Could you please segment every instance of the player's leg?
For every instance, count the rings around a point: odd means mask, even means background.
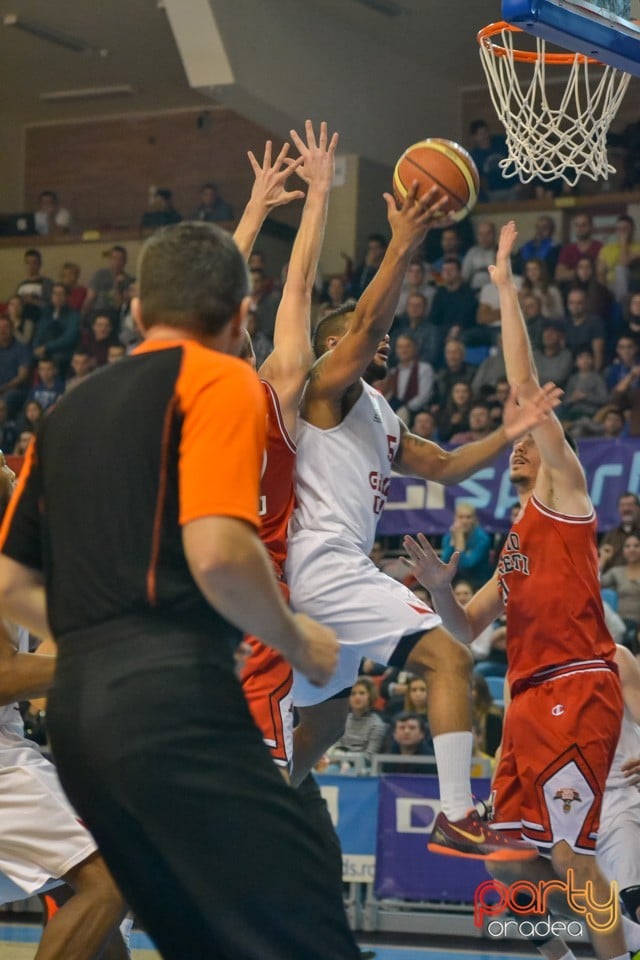
[[[129,954],[117,928],[126,910],[123,899],[99,854],[95,853],[72,869],[62,878],[75,892],[49,919],[45,926],[35,960],[91,960],[95,957],[108,955],[101,952],[109,942],[108,957],[112,960],[127,960]]]
[[[299,786],[325,752],[339,740],[343,733],[349,709],[349,687],[329,700],[310,706],[296,708],[300,720],[293,731],[294,755],[291,781],[294,786]]]

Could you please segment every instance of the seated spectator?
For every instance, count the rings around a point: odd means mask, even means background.
[[[209,222],[220,222],[231,221],[233,218],[233,210],[230,204],[223,199],[219,194],[217,186],[212,182],[207,182],[201,186],[200,203],[192,215],[191,219]]]
[[[32,318],[25,316],[23,303],[21,297],[14,295],[9,300],[7,304],[7,315],[11,321],[15,339],[27,347],[31,346],[36,327],[36,323]]]
[[[79,283],[81,270],[79,265],[75,262],[67,261],[61,267],[59,278],[60,282],[63,283],[67,291],[67,301],[71,309],[81,312],[82,310],[87,293],[87,287]]]
[[[372,233],[367,237],[365,258],[363,262],[356,268],[351,278],[350,287],[350,292],[353,297],[358,299],[376,274],[385,254],[388,243],[386,239],[382,234]]]
[[[445,343],[444,350],[445,367],[436,372],[435,389],[433,401],[437,408],[444,406],[449,398],[454,384],[461,381],[471,384],[477,368],[464,360],[465,352],[464,344],[460,340],[450,339]]]
[[[499,379],[496,384],[494,392],[486,397],[490,410],[490,416],[495,429],[503,424],[503,411],[510,394],[510,386],[505,374],[505,377]]]
[[[128,256],[125,248],[120,245],[114,245],[108,252],[109,266],[96,271],[90,280],[87,293],[81,311],[83,317],[95,312],[106,310],[110,311],[119,310],[123,302],[124,292],[134,279],[126,270]]]
[[[328,279],[326,286],[326,294],[321,300],[319,309],[322,316],[341,306],[347,300],[346,284],[344,276],[340,274],[333,274]]]
[[[105,312],[97,312],[89,328],[82,331],[80,345],[89,356],[93,368],[104,366],[108,360],[108,351],[110,346],[117,343],[112,316]]]
[[[66,380],[65,393],[76,387],[82,382],[93,372],[94,368],[92,361],[87,352],[84,348],[77,347],[72,355],[70,365],[73,375]]]
[[[474,668],[489,675],[504,676],[507,668],[506,653],[506,628],[504,619],[501,621],[497,620],[488,625],[471,643],[469,647],[475,663]],[[453,588],[454,597],[461,606],[466,606],[476,591],[468,580],[456,578]]]
[[[39,250],[31,248],[25,251],[24,258],[26,273],[25,279],[20,282],[15,292],[21,298],[24,306],[24,314],[37,323],[41,316],[43,309],[49,305],[53,283],[51,279],[42,275],[42,257]]]
[[[574,363],[572,354],[564,345],[564,327],[559,321],[547,321],[542,331],[542,347],[540,351],[534,350],[533,354],[540,381],[543,384],[550,381],[563,389],[571,373]]]
[[[0,451],[12,451],[18,439],[18,432],[16,423],[13,420],[9,419],[9,415],[7,405],[4,399],[0,398]]]
[[[610,320],[615,306],[615,301],[609,289],[597,280],[596,273],[596,266],[591,258],[586,256],[579,259],[576,268],[576,279],[567,289],[582,289],[586,297],[586,310],[588,314],[592,314]]]
[[[141,229],[156,229],[173,224],[181,222],[183,218],[173,206],[173,198],[172,191],[168,189],[158,188],[151,198],[149,204],[150,209],[141,216]]]
[[[634,533],[630,533],[625,538],[622,549],[623,563],[617,566],[613,566],[601,575],[601,587],[615,589],[618,597],[618,613],[626,622],[632,621],[636,628],[640,625],[640,536]]]
[[[608,404],[599,409],[591,419],[581,418],[567,427],[568,432],[576,439],[586,437],[597,437],[609,440],[616,440],[628,435],[627,426],[623,412],[618,407]]]
[[[369,763],[375,754],[380,752],[386,730],[386,726],[378,714],[373,711],[373,705],[379,693],[373,681],[367,676],[360,676],[352,687],[349,699],[349,712],[346,721],[344,734],[333,747],[331,752],[363,753]]]
[[[556,284],[571,284],[577,279],[577,264],[581,258],[586,257],[595,263],[602,247],[602,243],[593,238],[593,223],[590,214],[583,212],[575,214],[572,223],[572,229],[576,240],[562,246],[559,253],[555,276]]]
[[[395,344],[400,336],[410,336],[417,346],[419,360],[432,364],[436,364],[442,353],[442,345],[443,341],[441,329],[434,325],[429,318],[429,308],[425,297],[420,293],[411,293],[407,299],[405,312],[395,317],[390,332],[391,350],[395,350]]]
[[[567,298],[567,314],[564,325],[564,334],[565,344],[575,358],[579,351],[586,348],[591,350],[594,360],[594,368],[598,371],[602,370],[604,363],[605,325],[602,318],[587,313],[586,306],[586,293],[580,289],[570,289]]]
[[[490,579],[493,571],[491,560],[492,537],[479,526],[476,510],[470,503],[458,502],[455,511],[454,520],[449,530],[443,537],[441,553],[441,561],[447,564],[455,552],[460,553],[457,570],[476,590]]]
[[[522,266],[526,261],[535,259],[544,262],[549,277],[554,277],[561,246],[554,241],[555,225],[553,218],[547,215],[541,215],[536,221],[533,238],[523,243],[518,252],[515,265],[518,272],[522,271]]]
[[[640,348],[639,341],[630,336],[624,335],[617,339],[615,350],[615,356],[612,362],[604,371],[604,375],[607,388],[612,394],[621,393],[640,385]]]
[[[29,431],[35,433],[43,417],[44,412],[40,403],[35,399],[27,399],[22,411],[19,416],[16,424],[19,434],[25,431]]]
[[[419,294],[424,298],[427,309],[427,316],[434,296],[436,291],[435,287],[429,281],[425,264],[422,260],[414,260],[410,262],[401,290],[396,311],[397,314],[401,314],[405,311],[408,297],[412,294]]]
[[[458,380],[453,384],[449,396],[444,405],[437,414],[438,433],[442,442],[447,443],[454,434],[469,431],[469,422],[468,418],[472,403],[472,397],[470,385],[464,380]]]
[[[7,316],[0,316],[0,394],[6,402],[9,418],[13,421],[17,416],[24,403],[28,390],[28,379],[30,367],[30,356],[28,348],[16,340],[11,322]]]
[[[548,319],[561,319],[564,314],[564,307],[562,297],[559,288],[551,283],[544,262],[537,260],[529,260],[523,264],[523,277],[520,292],[521,299],[527,294],[533,293],[539,298],[541,305],[540,313]]]
[[[267,358],[273,350],[273,340],[263,332],[257,328],[257,314],[255,309],[250,308],[247,314],[246,328],[250,336],[255,356],[256,369],[259,370],[262,364]]]
[[[456,227],[449,227],[443,229],[440,233],[440,255],[435,258],[431,265],[431,270],[432,280],[436,283],[442,283],[442,269],[445,260],[450,257],[461,261],[461,239]],[[437,235],[438,231],[432,229],[428,236]]]
[[[542,305],[540,297],[530,292],[521,294],[520,301],[521,308],[526,323],[529,336],[533,349],[542,350],[542,329],[547,321],[542,312]]]
[[[124,291],[122,303],[118,312],[118,338],[121,344],[123,344],[128,354],[144,339],[143,334],[138,326],[132,311],[131,305],[134,298],[137,294],[137,284],[134,279]]]
[[[31,441],[34,435],[33,430],[27,429],[20,433],[13,449],[11,452],[15,456],[24,456]]]
[[[498,202],[516,199],[518,192],[518,188],[513,179],[505,177],[500,166],[501,161],[508,158],[508,150],[504,134],[491,134],[487,124],[482,118],[472,122],[469,129],[471,141],[470,152],[480,175],[480,188],[479,198],[481,202]]]
[[[620,334],[622,336],[628,336],[638,343],[640,343],[640,293],[633,293],[628,298],[625,304],[622,317],[623,325]]]
[[[631,261],[640,256],[640,243],[634,241],[635,224],[633,218],[623,213],[617,218],[616,227],[616,239],[604,245],[599,252],[597,266],[598,280],[613,290],[616,283],[616,272],[619,268],[626,269]],[[628,287],[625,282],[624,289]]]
[[[395,356],[391,356],[391,368],[384,382],[383,394],[393,409],[407,425],[412,414],[427,405],[433,390],[434,380],[434,371],[430,364],[418,360],[418,346],[410,336],[402,335],[397,338],[394,351]]]
[[[250,268],[250,279],[251,283],[250,298],[250,307],[256,314],[256,328],[272,341],[274,331],[276,315],[280,300],[279,296],[275,292],[270,292],[268,279],[264,270],[260,268]]]
[[[52,359],[61,373],[65,375],[73,352],[79,341],[81,320],[80,314],[69,306],[66,287],[61,283],[55,283],[53,287],[50,306],[42,317],[33,341],[33,354],[36,359]]]
[[[491,280],[488,267],[495,264],[497,248],[496,237],[496,228],[494,222],[487,220],[481,220],[476,227],[476,244],[467,251],[462,261],[461,272],[462,278],[476,294]]]
[[[111,364],[120,361],[126,357],[126,350],[124,345],[120,342],[109,345],[107,353],[107,364]]]
[[[473,723],[480,732],[480,749],[491,757],[495,756],[496,751],[500,744],[502,736],[503,720],[503,710],[496,705],[489,689],[485,676],[475,671],[472,676],[472,705]]]
[[[63,233],[69,233],[71,228],[71,215],[67,209],[60,207],[57,193],[51,190],[43,190],[39,196],[39,205],[34,215],[36,233],[43,235],[49,235]]]
[[[60,376],[55,362],[51,359],[40,359],[37,364],[37,374],[35,383],[27,395],[26,404],[32,401],[36,401],[44,412],[53,405],[65,391],[64,381]]]
[[[561,420],[575,420],[581,417],[593,417],[597,411],[606,403],[608,393],[603,376],[595,370],[595,365],[592,351],[587,347],[580,349],[576,357],[576,372],[572,374],[566,384],[564,400],[560,408],[556,411]]]
[[[599,554],[601,571],[605,572],[615,566],[623,564],[623,546],[627,536],[633,534],[640,537],[640,498],[637,493],[626,491],[619,496],[617,504],[618,513],[620,522],[616,527],[606,533],[601,540]]]
[[[496,340],[496,347],[479,365],[471,382],[472,391],[475,396],[487,398],[494,394],[498,382],[506,378],[506,370],[504,356],[502,348],[502,335],[498,334]]]
[[[442,283],[437,289],[433,299],[429,316],[430,322],[440,330],[440,342],[446,341],[449,337],[462,339],[462,332],[475,326],[477,302],[473,292],[462,278],[460,261],[454,257],[446,257],[442,267]],[[438,357],[432,361],[437,366],[441,363]]]
[[[490,344],[494,343],[500,330],[501,317],[498,288],[492,281],[482,287],[479,294],[476,318],[476,323],[480,326],[491,331],[494,336],[487,338],[486,342]],[[514,275],[513,282],[517,290],[521,290],[522,282],[522,277]]]
[[[470,408],[468,418],[469,430],[459,432],[450,437],[449,443],[453,446],[475,441],[480,440],[488,436],[495,429],[491,418],[490,405],[486,402],[482,400],[474,400]]]
[[[436,442],[440,441],[437,431],[435,417],[431,411],[418,411],[414,416],[411,430],[416,436]]]
[[[402,711],[393,718],[390,738],[384,752],[405,757],[434,757],[433,743],[430,736],[425,714],[420,713]],[[425,774],[432,772],[430,767],[419,763],[413,764],[409,763],[395,764],[391,761],[385,761],[381,766],[382,772],[386,773]]]

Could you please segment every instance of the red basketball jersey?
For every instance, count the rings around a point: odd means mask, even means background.
[[[554,666],[596,660],[614,661],[615,646],[605,623],[599,583],[596,538],[596,519],[594,510],[587,517],[568,517],[551,510],[532,495],[519,520],[513,525],[500,555],[498,566],[498,582],[506,608],[507,628],[507,650],[510,684],[542,674]]]
[[[286,553],[288,524],[294,505],[294,485],[293,476],[296,447],[285,426],[277,396],[271,385],[261,380],[266,395],[268,412],[267,442],[261,481],[260,512],[261,527],[260,536],[276,567],[279,576],[282,576]]]

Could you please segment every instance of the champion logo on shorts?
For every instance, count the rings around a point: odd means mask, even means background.
[[[564,705],[560,704],[556,704],[551,711],[552,715],[556,716],[560,716],[564,714],[565,710]]]

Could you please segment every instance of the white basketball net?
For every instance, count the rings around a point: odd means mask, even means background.
[[[606,138],[609,127],[617,112],[629,84],[630,76],[611,67],[588,63],[586,58],[576,54],[569,68],[570,76],[559,106],[554,109],[549,105],[546,92],[546,44],[544,39],[536,38],[536,61],[522,65],[533,68],[533,75],[528,86],[517,77],[513,32],[503,28],[500,33],[505,54],[498,54],[490,36],[480,40],[480,54],[494,106],[505,128],[509,155],[499,163],[505,177],[518,175],[523,184],[537,178],[545,182],[561,178],[573,187],[581,176],[587,176],[594,180],[605,179],[616,170],[607,160]]]

